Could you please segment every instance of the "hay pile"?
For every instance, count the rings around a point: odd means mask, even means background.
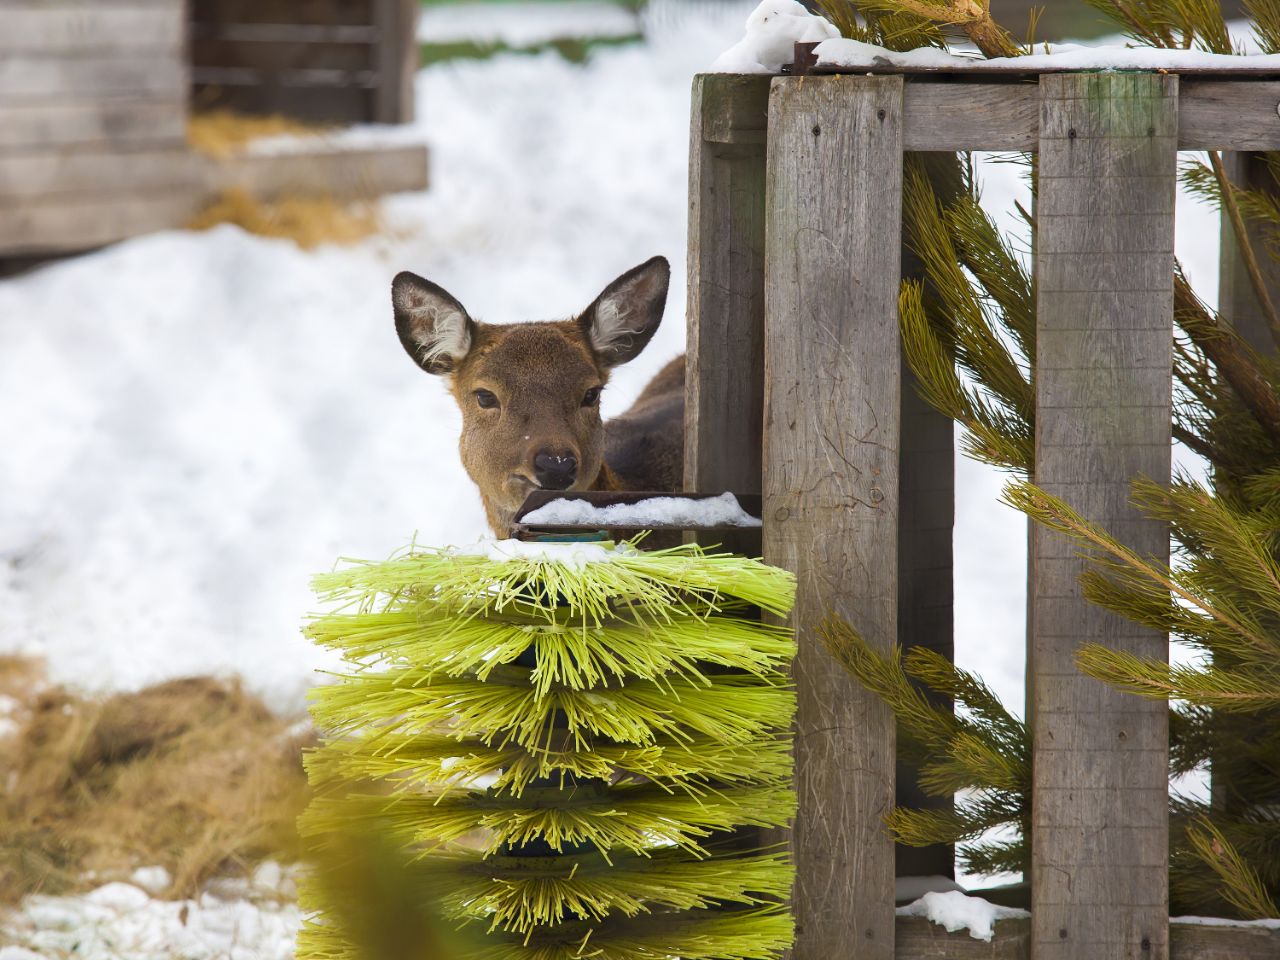
[[[188,223],[188,229],[205,230],[228,222],[256,235],[293,240],[301,249],[310,249],[325,243],[348,245],[359,242],[381,231],[382,225],[375,206],[367,202],[343,203],[330,197],[298,196],[284,196],[268,201],[257,198],[241,187],[223,192],[222,196]]]
[[[233,188],[226,191],[187,224],[189,229],[202,230],[229,223],[260,236],[293,240],[301,249],[310,249],[325,243],[347,245],[359,242],[381,231],[382,225],[375,204],[366,201],[346,202],[326,196],[287,194],[268,199],[255,196],[244,188]],[[253,141],[276,136],[318,137],[335,130],[335,126],[310,124],[280,115],[254,116],[223,110],[192,114],[187,127],[187,142],[192,149],[216,160],[224,160],[241,152]]]
[[[38,669],[31,661],[0,657],[0,692],[9,721],[0,743],[0,902],[14,902],[28,893],[70,893],[128,877],[137,867],[163,865],[173,880],[165,896],[187,897],[213,876],[247,872],[264,859],[293,859],[296,851],[294,820],[306,798],[300,753],[311,733],[275,716],[236,683],[202,677],[174,680],[135,692],[93,701],[58,686],[42,686]]]
[[[254,140],[277,136],[317,136],[334,130],[332,125],[310,124],[280,115],[248,115],[226,110],[214,110],[192,114],[188,120],[186,135],[188,145],[194,150],[215,158],[224,158],[238,153]]]

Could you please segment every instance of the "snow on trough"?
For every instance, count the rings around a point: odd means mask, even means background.
[[[730,73],[778,73],[783,65],[794,61],[794,43],[826,41],[840,36],[839,31],[826,19],[811,13],[796,0],[764,0],[748,17],[743,38],[721,54],[710,67],[711,72]]]
[[[718,496],[696,501],[672,497],[655,497],[633,503],[598,506],[587,501],[567,499],[554,500],[525,515],[521,521],[530,525],[599,525],[603,527],[678,527],[682,525],[760,527],[762,521],[743,510],[733,493],[727,492]]]
[[[845,37],[821,41],[815,50],[819,66],[859,69],[894,68],[962,71],[979,65],[984,70],[1028,73],[1079,70],[1146,70],[1222,72],[1270,70],[1280,72],[1280,55],[1224,55],[1195,50],[1138,48],[1115,44],[1087,45],[1065,43],[1050,45],[1046,51],[1017,57],[983,59],[973,55],[955,54],[934,48],[921,48],[899,53]]]
[[[911,917],[926,917],[930,922],[943,926],[949,933],[966,929],[971,937],[989,942],[993,938],[995,923],[1000,920],[1030,917],[1029,911],[993,904],[979,897],[970,896],[958,890],[925,893],[918,901],[896,909],[896,915]]]
[[[1223,55],[1190,49],[1161,49],[1134,47],[1121,43],[1086,45],[1067,43],[1041,45],[1042,52],[1016,57],[984,59],[976,53],[956,53],[929,47],[900,52],[840,36],[839,31],[824,17],[810,12],[796,0],[763,0],[747,18],[744,36],[715,60],[711,72],[736,73],[777,73],[794,59],[795,42],[816,42],[815,54],[821,67],[861,70],[892,69],[961,71],[979,66],[985,71],[1036,72],[1083,70],[1149,70],[1214,72],[1253,71],[1280,71],[1280,54]]]

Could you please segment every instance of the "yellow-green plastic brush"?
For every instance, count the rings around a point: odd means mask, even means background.
[[[315,580],[322,597],[335,612],[314,619],[307,631],[316,642],[341,652],[350,669],[313,693],[312,712],[323,741],[306,759],[316,796],[300,825],[319,855],[344,848],[339,839],[371,831],[407,858],[403,886],[456,928],[478,934],[462,952],[486,960],[567,960],[590,957],[624,960],[765,960],[779,956],[792,941],[792,923],[786,906],[793,870],[784,851],[743,843],[733,830],[785,826],[794,812],[789,732],[795,701],[785,670],[794,650],[790,632],[752,620],[754,609],[785,615],[795,596],[792,576],[760,562],[688,546],[643,554],[627,544],[501,544],[473,552],[418,550],[382,563],[353,563]],[[299,938],[299,958],[365,960],[368,954],[344,918],[365,890],[329,880],[303,885],[303,906],[311,914]],[[405,956],[436,956],[405,943]]]

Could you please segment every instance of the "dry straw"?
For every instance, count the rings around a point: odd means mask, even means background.
[[[372,954],[368,938],[380,925],[352,903],[370,895],[340,863],[349,837],[375,835],[405,858],[398,883],[453,927],[478,934],[461,955],[496,960],[567,960],[578,957],[766,960],[781,955],[791,941],[792,925],[785,903],[793,872],[786,856],[732,831],[785,826],[794,811],[788,731],[795,704],[785,671],[794,649],[789,632],[750,620],[751,607],[784,615],[795,596],[792,576],[754,561],[688,546],[643,554],[626,546],[596,551],[590,563],[551,551],[506,558],[421,550],[381,563],[354,563],[316,579],[316,587],[337,612],[314,619],[307,631],[317,642],[341,652],[351,668],[314,692],[312,710],[323,743],[306,758],[316,797],[301,821],[302,831],[326,866],[303,889],[303,906],[313,912],[298,941],[300,958],[354,958]]]

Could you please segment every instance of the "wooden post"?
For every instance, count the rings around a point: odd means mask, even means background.
[[[1168,527],[1144,516],[1129,503],[1129,480],[1137,474],[1167,482],[1170,469],[1172,294],[1178,78],[1152,74],[1065,74],[1043,76],[1036,260],[1038,292],[1036,482],[1142,554],[1164,561],[1168,556]],[[1167,657],[1167,637],[1087,603],[1076,580],[1086,564],[1070,541],[1036,525],[1032,534],[1034,796],[1033,800],[1032,925],[1034,960],[1163,960],[1168,956],[1167,833],[1167,705],[1124,694],[1079,673],[1072,658],[1083,643],[1096,642],[1144,656]]]
[[[378,38],[373,50],[377,83],[374,91],[373,120],[380,123],[408,123],[414,119],[415,109],[414,82],[419,60],[417,32],[418,0],[377,0],[374,10],[377,17]]]
[[[841,77],[776,78],[770,98],[766,216],[765,326],[764,547],[766,560],[797,572],[798,596],[793,618],[800,643],[793,671],[799,698],[796,751],[799,810],[792,836],[797,869],[794,905],[797,922],[796,960],[892,960],[894,953],[894,846],[881,820],[894,803],[895,733],[892,712],[832,660],[816,637],[814,627],[831,612],[848,620],[875,647],[887,650],[897,637],[900,351],[897,311],[900,252],[903,81],[900,77]]]
[[[1268,356],[1280,349],[1272,334],[1246,270],[1229,216],[1224,209],[1221,219],[1219,312],[1262,356]],[[1227,152],[1222,157],[1229,179],[1239,186],[1280,195],[1280,185],[1267,168],[1263,155],[1258,153]],[[1261,230],[1255,224],[1249,235],[1273,303],[1280,310],[1280,264],[1266,252]]]
[[[763,402],[765,146],[770,77],[711,75],[694,78],[691,130],[684,482],[686,491],[760,493]],[[759,532],[746,531],[702,539],[756,557],[761,550]]]

